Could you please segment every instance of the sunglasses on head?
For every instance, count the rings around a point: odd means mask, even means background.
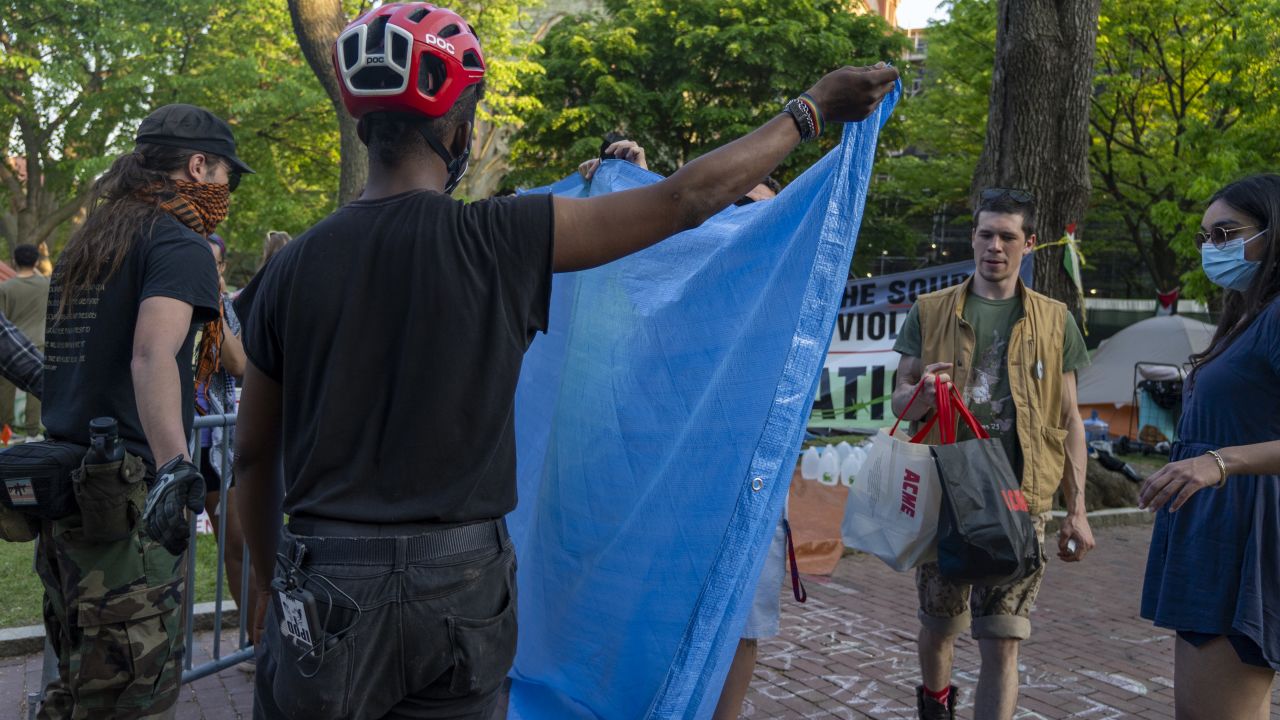
[[[1017,203],[1023,204],[1034,203],[1034,196],[1029,192],[1024,190],[1008,188],[989,188],[982,191],[981,196],[981,200],[986,201],[995,201],[1006,197]]]

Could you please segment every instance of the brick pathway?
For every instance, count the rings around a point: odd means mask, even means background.
[[[1062,718],[1172,718],[1172,636],[1140,619],[1137,611],[1150,527],[1105,528],[1096,532],[1101,545],[1083,565],[1051,564],[1034,616],[1034,636],[1024,644],[1020,667],[1023,687],[1017,718],[1055,720]],[[898,575],[873,558],[846,558],[829,581],[809,578],[809,602],[801,606],[784,593],[782,635],[761,644],[760,659],[744,714],[745,718],[914,718],[914,685],[919,681],[915,655],[915,595],[911,575]],[[252,687],[249,676],[233,669],[183,687],[177,720],[225,720],[250,717]],[[0,701],[25,720],[25,693],[38,685],[41,657],[0,659]],[[961,716],[969,717],[978,664],[976,643],[962,637],[956,650],[956,682],[961,688]],[[212,635],[197,637],[202,653],[208,653]],[[1279,694],[1273,696],[1273,708],[1280,708]]]
[[[1055,720],[1061,718],[1172,718],[1173,635],[1139,618],[1138,610],[1151,526],[1131,526],[1096,530],[1099,547],[1080,565],[1051,561],[1033,616],[1033,636],[1021,646],[1020,664],[1022,687],[1017,718]],[[912,574],[897,574],[875,559],[865,557],[844,558],[829,582],[808,581],[808,602],[801,607],[785,592],[781,636],[762,643],[745,718],[915,718],[914,686],[920,681],[915,646],[917,604]],[[972,717],[972,698],[977,679],[978,647],[965,635],[957,642],[954,681],[961,689],[959,716]],[[1273,711],[1280,708],[1280,693],[1273,693]]]

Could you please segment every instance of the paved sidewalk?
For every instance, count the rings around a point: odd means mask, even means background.
[[[1079,565],[1050,561],[1033,616],[1033,636],[1022,645],[1020,668],[1022,691],[1016,718],[1055,720],[1061,718],[1172,718],[1173,635],[1139,618],[1138,609],[1150,534],[1150,525],[1097,529],[1098,548]],[[744,718],[915,718],[914,686],[920,681],[915,647],[917,602],[912,574],[897,574],[877,560],[864,556],[844,559],[828,583],[813,577],[806,585],[809,601],[802,607],[785,591],[781,636],[761,643],[756,673]],[[979,659],[977,644],[964,635],[957,644],[953,682],[961,688],[958,717],[970,717]],[[1273,692],[1273,711],[1280,707],[1280,694]]]
[[[1172,718],[1172,636],[1140,619],[1137,611],[1150,527],[1138,526],[1097,530],[1100,547],[1079,566],[1052,561],[1033,617],[1034,635],[1023,645],[1021,672],[1023,689],[1017,718],[1056,720],[1060,718]],[[781,636],[761,644],[760,659],[744,714],[745,718],[914,718],[914,686],[918,681],[914,585],[910,574],[897,574],[872,557],[844,559],[831,579],[808,578],[809,602],[799,606],[785,589]],[[184,687],[177,720],[227,720],[251,717],[252,677],[232,668]],[[0,659],[0,701],[12,711],[0,710],[0,716],[25,718],[25,694],[38,685],[41,657]],[[977,646],[966,637],[957,646],[956,664],[962,717],[972,717],[971,700],[976,679]],[[207,656],[213,635],[205,633],[196,637],[200,652]],[[1273,708],[1280,708],[1280,696],[1273,695]]]

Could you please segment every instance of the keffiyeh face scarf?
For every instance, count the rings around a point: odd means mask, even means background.
[[[171,194],[161,194],[160,199],[160,207],[174,216],[195,232],[208,237],[227,216],[229,211],[230,185],[222,183],[203,183],[181,180],[174,180],[175,191]]]

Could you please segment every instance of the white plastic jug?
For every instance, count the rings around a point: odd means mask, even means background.
[[[853,448],[847,441],[841,441],[835,448],[838,454],[839,459],[842,465],[848,457],[852,454]]]
[[[820,463],[820,475],[817,480],[824,485],[834,486],[838,485],[840,468],[838,453],[828,445],[828,448],[822,455]]]
[[[858,476],[859,470],[863,469],[863,460],[867,460],[867,453],[858,447],[850,448],[849,456],[840,465],[840,483],[847,488],[854,486],[854,479]]]
[[[847,487],[851,487],[854,483],[855,478],[860,469],[862,464],[862,460],[857,453],[851,453],[845,460],[841,466],[839,479],[841,484]]]
[[[802,454],[800,466],[802,478],[809,480],[818,480],[820,473],[820,463],[821,455],[819,451],[816,447],[811,447]]]
[[[860,445],[853,448],[853,456],[858,459],[859,466],[864,463],[868,455],[868,446]]]

